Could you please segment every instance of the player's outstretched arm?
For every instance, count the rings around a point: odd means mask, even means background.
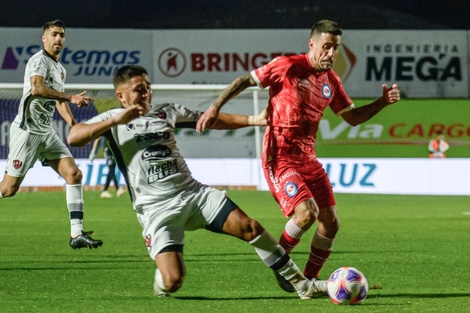
[[[382,84],[382,97],[371,103],[360,107],[354,108],[341,114],[342,118],[350,125],[355,126],[365,122],[374,116],[378,113],[384,108],[389,105],[395,103],[400,100],[400,92],[397,84],[393,84],[390,88],[386,84]]]
[[[199,132],[203,131],[208,128],[211,128],[212,124],[217,120],[219,112],[221,107],[231,99],[237,96],[241,92],[247,88],[251,86],[255,86],[256,84],[254,80],[249,73],[238,77],[229,85],[223,90],[213,103],[204,113],[198,121],[196,127],[196,131]]]
[[[145,114],[146,111],[142,109],[142,106],[138,105],[131,105],[124,111],[103,121],[88,124],[84,123],[75,124],[70,130],[69,134],[67,138],[67,142],[72,146],[84,146],[90,142],[95,140],[104,133],[114,126],[121,124],[126,124],[135,119]]]
[[[249,126],[265,126],[268,124],[267,119],[267,114],[265,108],[261,113],[257,115],[251,116],[236,114],[219,113],[218,118],[210,127],[212,129],[236,129]]]
[[[83,106],[87,106],[93,99],[85,95],[86,91],[84,91],[76,95],[70,95],[64,92],[57,91],[44,85],[44,76],[35,75],[30,78],[31,86],[31,96],[57,100],[58,102],[63,102],[67,101],[80,107]]]

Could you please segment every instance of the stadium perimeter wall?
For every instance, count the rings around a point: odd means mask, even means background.
[[[328,174],[336,193],[389,194],[444,195],[470,195],[470,159],[410,159],[330,158],[320,158]],[[237,158],[235,159],[225,158],[222,159],[187,159],[188,166],[196,179],[209,185],[235,189],[249,189],[268,190],[258,159]],[[64,186],[65,182],[49,168],[42,167],[38,161],[34,168],[28,173],[23,184],[23,190],[41,190]],[[76,159],[77,163],[84,174],[83,184],[88,188],[96,188],[102,185],[106,178],[106,166],[104,160],[98,159],[91,163],[86,159]],[[119,181],[124,184],[123,176],[118,172]],[[5,160],[0,160],[0,168],[4,168]]]

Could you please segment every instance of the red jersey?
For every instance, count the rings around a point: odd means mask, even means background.
[[[315,143],[317,130],[325,108],[329,105],[335,114],[339,114],[352,107],[353,103],[345,92],[339,77],[333,70],[320,72],[313,69],[306,54],[290,56],[283,56],[276,58],[269,63],[252,71],[251,74],[258,85],[262,88],[270,87],[269,94],[270,98],[267,112],[270,123],[265,132],[263,146],[263,165],[273,159],[288,160],[292,162],[303,163],[316,158]]]

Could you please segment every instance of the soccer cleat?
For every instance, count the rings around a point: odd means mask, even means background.
[[[323,292],[325,294],[327,294],[327,280],[320,280],[316,278],[313,278],[315,279],[311,279],[315,282],[315,284],[319,290]]]
[[[105,190],[106,191],[102,191],[101,196],[101,198],[110,198],[114,197],[112,195],[109,191]]]
[[[296,290],[293,285],[277,272],[275,271],[274,270],[275,277],[279,286],[285,291],[291,293],[295,292]]]
[[[159,284],[163,284],[163,279],[161,274],[158,268],[157,268],[155,272],[154,287],[154,295],[159,298],[169,297],[170,295],[170,293],[163,289],[159,287]]]
[[[326,293],[326,281],[322,281],[315,279],[313,279],[309,281],[309,282],[306,289],[298,292],[299,297],[303,300],[307,299],[316,298],[320,297]]]
[[[93,248],[97,248],[101,246],[102,246],[103,242],[100,240],[95,240],[90,237],[90,235],[94,233],[93,231],[82,231],[81,235],[78,236],[73,238],[70,238],[70,245],[73,249],[88,248],[92,249]]]

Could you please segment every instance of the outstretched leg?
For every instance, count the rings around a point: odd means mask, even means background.
[[[323,291],[318,289],[314,282],[307,279],[292,260],[286,252],[266,230],[255,220],[250,218],[240,209],[236,207],[228,216],[223,226],[223,231],[228,234],[239,238],[248,242],[252,245],[259,256],[264,263],[290,283],[295,289],[302,299],[307,299],[316,294],[323,294]]]

